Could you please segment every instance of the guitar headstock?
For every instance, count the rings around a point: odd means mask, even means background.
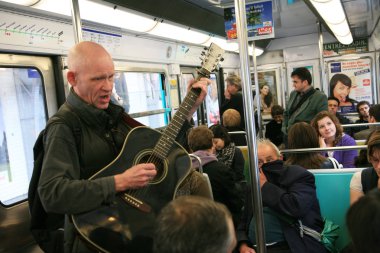
[[[198,70],[199,74],[206,77],[209,77],[211,72],[216,69],[217,66],[220,61],[224,61],[222,57],[225,51],[215,43],[211,43],[209,47],[204,49],[207,49],[207,52],[202,52],[201,61],[202,59],[202,66],[200,70]]]

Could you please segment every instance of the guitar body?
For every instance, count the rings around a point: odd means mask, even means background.
[[[152,239],[155,223],[155,218],[158,213],[166,204],[172,200],[179,185],[188,174],[191,167],[191,161],[185,149],[175,142],[170,148],[170,151],[166,157],[159,158],[154,156],[152,162],[152,151],[161,137],[160,132],[146,127],[138,127],[131,130],[124,143],[122,150],[115,160],[89,179],[91,180],[122,173],[127,169],[137,164],[151,162],[155,163],[157,168],[157,175],[148,186],[134,190],[129,190],[116,196],[113,202],[109,203],[89,212],[72,216],[73,222],[76,228],[82,236],[98,250],[105,252],[147,252],[151,251]]]

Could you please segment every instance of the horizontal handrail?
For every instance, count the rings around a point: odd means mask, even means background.
[[[232,131],[227,133],[231,135],[241,134],[245,134],[246,136],[246,132],[244,131]]]
[[[294,149],[290,149],[280,150],[281,153],[297,153],[316,152],[327,151],[346,150],[358,150],[367,149],[367,145],[358,145],[354,146],[343,146],[335,147],[317,148],[310,148]]]
[[[377,123],[361,123],[349,124],[345,124],[341,126],[344,128],[359,127],[365,126],[380,125],[380,122],[375,122]]]

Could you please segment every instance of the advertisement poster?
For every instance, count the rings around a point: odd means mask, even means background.
[[[324,44],[323,47],[323,55],[324,57],[335,56],[339,55],[352,54],[364,52],[368,52],[368,40],[369,39],[366,38],[362,39],[358,39],[354,40],[352,44],[346,45],[342,44],[338,42]]]
[[[356,112],[356,104],[361,101],[365,100],[372,104],[373,104],[373,97],[372,92],[373,88],[371,68],[371,58],[362,58],[360,59],[328,62],[329,88],[329,95],[339,99],[341,112]]]
[[[262,1],[258,2],[246,4],[246,16],[248,36],[248,40],[257,40],[270,38],[274,38],[274,29],[272,9],[272,1]],[[236,23],[235,8],[232,6],[224,9],[224,17],[225,29],[227,40],[232,40],[237,39],[237,32]]]

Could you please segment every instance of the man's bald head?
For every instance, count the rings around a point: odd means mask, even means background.
[[[95,59],[104,58],[102,57],[108,58],[112,62],[112,58],[109,54],[104,48],[103,46],[94,42],[88,41],[84,41],[77,44],[73,47],[70,50],[68,56],[68,66],[69,70],[74,71],[78,71],[82,70],[82,68],[87,66],[92,63]]]

